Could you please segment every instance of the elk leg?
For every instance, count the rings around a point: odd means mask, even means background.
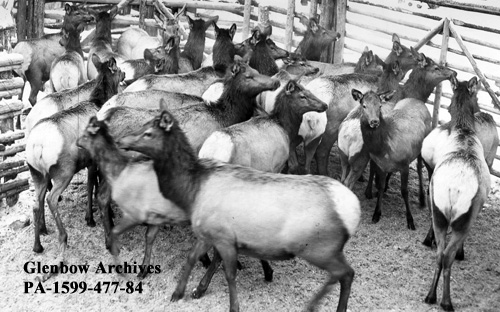
[[[386,180],[386,173],[382,171],[379,167],[375,165],[376,174],[377,178],[377,186],[379,190],[378,195],[377,201],[374,213],[372,218],[372,222],[375,223],[379,222],[381,214],[381,205],[383,194],[382,190],[384,189]]]
[[[431,287],[424,301],[429,304],[435,304],[437,300],[437,294],[436,296],[437,287],[443,266],[444,250],[445,246],[446,234],[448,223],[444,216],[439,212],[434,214],[437,216],[437,220],[433,222],[433,227],[435,227],[436,239],[437,248],[436,257],[436,267]]]
[[[360,154],[363,152],[361,152],[353,162],[351,166],[350,167],[350,171],[344,184],[350,189],[353,190],[355,182],[360,180],[358,179],[363,176],[362,175],[368,163],[369,159],[369,155],[366,153]]]
[[[142,279],[147,276],[148,272],[146,268],[150,265],[151,254],[154,241],[158,232],[160,228],[158,225],[148,225],[147,228],[145,236],[146,244],[143,262],[142,264],[145,269],[145,270],[141,272],[136,276],[140,279]]]
[[[311,172],[311,163],[314,156],[318,147],[322,140],[322,136],[319,136],[306,145],[304,141],[304,145],[305,161],[304,169],[306,174],[310,174]]]
[[[236,282],[237,262],[237,251],[234,245],[229,244],[225,244],[216,247],[221,256],[224,266],[224,270],[229,289],[230,303],[230,312],[239,312],[239,302],[237,296]]]
[[[348,175],[351,175],[351,171],[352,171],[351,167],[349,163],[349,160],[347,156],[344,152],[339,149],[339,155],[341,166],[341,175],[340,182],[345,185],[347,186],[346,181]]]
[[[375,174],[376,170],[375,166],[377,165],[372,161],[374,160],[370,160],[370,164],[369,177],[367,185],[365,191],[365,197],[368,199],[372,199],[373,197],[372,187]]]
[[[401,171],[401,192],[405,205],[406,211],[407,225],[409,229],[414,230],[415,230],[415,228],[414,221],[412,216],[411,209],[408,198],[408,185],[409,171],[409,167],[407,167]]]
[[[208,288],[209,285],[213,276],[220,265],[222,259],[220,255],[216,249],[214,247],[214,253],[212,261],[205,274],[201,280],[198,286],[194,289],[193,290],[191,294],[192,298],[197,299],[201,298],[205,293]]]
[[[48,181],[48,177],[43,175],[35,169],[29,165],[29,167],[31,174],[35,187],[36,197],[36,201],[33,207],[34,232],[35,236],[33,251],[37,253],[41,253],[44,249],[40,242],[41,220],[41,214],[44,214],[45,196],[46,196]]]
[[[429,230],[423,242],[422,242],[424,246],[432,247],[432,245],[435,240],[434,232],[432,222],[431,220],[431,225]]]
[[[338,136],[338,129],[331,134],[326,130],[322,137],[321,141],[317,148],[316,152],[315,157],[318,169],[318,174],[328,176],[328,164],[330,152],[334,144],[337,140]],[[328,130],[328,124],[326,129]],[[339,128],[337,124],[337,129]]]
[[[111,234],[111,230],[113,226],[111,206],[111,190],[109,185],[103,178],[101,183],[98,189],[98,204],[102,214],[103,218],[103,224],[105,239],[105,244],[107,249],[110,250],[111,246],[111,240],[110,238]]]
[[[420,154],[417,159],[417,170],[419,181],[419,203],[421,208],[424,208],[426,202],[424,189],[423,182],[422,170],[423,168],[423,160]]]
[[[261,260],[261,264],[264,272],[265,281],[270,282],[272,282],[273,278],[273,270],[268,261],[265,260]]]
[[[188,256],[187,262],[184,266],[182,274],[179,280],[175,290],[171,298],[171,302],[175,302],[182,298],[183,298],[188,279],[193,268],[196,262],[200,257],[202,255],[206,253],[210,249],[211,245],[199,239],[198,239]]]
[[[87,180],[87,193],[88,202],[87,211],[85,217],[86,222],[89,227],[95,227],[96,225],[93,215],[93,194],[94,188],[97,184],[97,167],[96,165],[92,165],[87,168],[88,173]]]

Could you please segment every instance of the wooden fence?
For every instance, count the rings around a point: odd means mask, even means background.
[[[493,115],[498,126],[500,126],[499,104],[497,96],[500,85],[500,57],[493,57],[500,54],[500,29],[494,26],[487,26],[460,20],[454,16],[440,16],[418,12],[363,0],[341,0],[331,1],[323,0],[319,6],[316,0],[309,0],[308,16],[316,16],[318,8],[322,10],[321,25],[326,26],[333,21],[338,31],[346,34],[332,49],[334,58],[326,58],[331,61],[356,61],[366,45],[381,57],[387,55],[392,47],[391,36],[395,32],[400,36],[403,44],[419,49],[427,55],[457,71],[460,79],[467,79],[474,75],[478,75],[484,88],[479,94],[479,102],[481,109]],[[295,0],[289,0],[287,8],[260,5],[256,0],[241,0],[239,4],[218,3],[194,1],[180,1],[160,0],[166,7],[180,7],[187,5],[187,9],[201,17],[207,16],[204,10],[217,10],[231,13],[235,16],[219,22],[223,25],[231,23],[241,17],[242,21],[237,23],[242,40],[247,38],[252,28],[258,23],[274,26],[271,38],[291,51],[297,47],[306,28],[298,22],[302,14],[296,12]],[[434,124],[446,121],[449,117],[447,110],[452,94],[449,84],[445,83],[436,88],[436,95],[431,97],[428,103],[434,118]],[[156,20],[151,18],[135,18],[122,16],[116,19],[115,24],[120,26],[139,25],[142,19],[142,25],[157,27]],[[457,5],[463,10],[489,13],[498,15],[500,10],[475,6]],[[500,156],[497,152],[493,174],[500,177]],[[87,3],[116,4],[121,0],[87,0]],[[153,6],[158,0],[135,0],[131,3],[135,5],[143,4]],[[445,0],[439,4],[455,8],[457,4]],[[208,38],[214,39],[213,34],[207,33]],[[46,17],[53,17],[50,12],[46,12]],[[80,2],[77,0],[68,0],[65,2]],[[421,2],[434,3],[429,0],[425,0]],[[456,40],[449,40],[450,36]]]

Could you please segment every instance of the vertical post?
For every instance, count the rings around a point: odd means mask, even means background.
[[[440,65],[446,65],[447,53],[449,38],[449,19],[445,17],[444,21],[442,33],[442,40],[440,57],[439,62]],[[438,126],[439,118],[439,113],[442,91],[442,83],[440,83],[436,86],[434,103],[433,110],[432,127],[434,128]]]
[[[244,40],[249,37],[250,31],[250,26],[252,7],[252,0],[245,0],[244,5],[244,15],[242,31],[242,40]]]
[[[263,29],[269,25],[269,10],[268,6],[263,6],[259,5],[258,23],[262,30]]]
[[[335,3],[334,29],[342,36],[334,43],[333,56],[333,63],[338,64],[343,62],[343,56],[345,33],[346,33],[345,29],[346,17],[347,4],[347,0],[336,0]]]
[[[317,7],[318,5],[317,0],[310,0],[309,15],[309,17],[315,17],[317,14]]]
[[[140,1],[139,10],[139,26],[141,29],[145,29],[145,19],[147,12],[146,0],[142,0]]]
[[[331,29],[333,27],[334,23],[335,0],[322,0],[321,7],[321,12],[320,25],[327,29]],[[328,48],[322,51],[320,59],[321,62],[331,63],[333,60],[332,56],[333,50],[333,43]]]
[[[31,25],[31,31],[29,31],[28,36],[30,38],[39,38],[43,36],[44,32],[44,8],[45,0],[34,0],[32,1],[28,1],[28,22],[27,20],[28,25]]]
[[[286,21],[285,34],[285,49],[289,51],[291,51],[293,44],[293,28],[294,22],[295,4],[295,0],[288,0],[288,4]]]
[[[16,20],[17,32],[17,40],[19,41],[23,40],[27,38],[27,1],[25,0],[19,0],[18,3],[18,7]]]

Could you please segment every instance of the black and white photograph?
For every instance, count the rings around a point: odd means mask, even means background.
[[[0,0],[0,311],[34,311],[281,312],[318,311],[357,312],[499,312],[500,308],[500,1],[491,0]]]

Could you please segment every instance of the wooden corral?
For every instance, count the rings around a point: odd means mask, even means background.
[[[2,24],[0,28],[1,43],[3,51],[0,51],[0,159],[0,200],[6,198],[8,205],[13,206],[17,201],[19,193],[29,188],[28,179],[16,179],[18,173],[28,170],[24,160],[11,161],[11,157],[24,150],[24,144],[16,144],[16,140],[24,138],[24,131],[14,131],[14,119],[21,114],[23,107],[23,102],[17,99],[21,92],[24,82],[21,77],[14,77],[12,73],[13,69],[20,69],[22,65],[23,59],[22,55],[12,53],[8,53],[11,49],[11,41],[10,37],[14,34],[14,22],[6,8],[0,7],[0,15],[2,15]]]

